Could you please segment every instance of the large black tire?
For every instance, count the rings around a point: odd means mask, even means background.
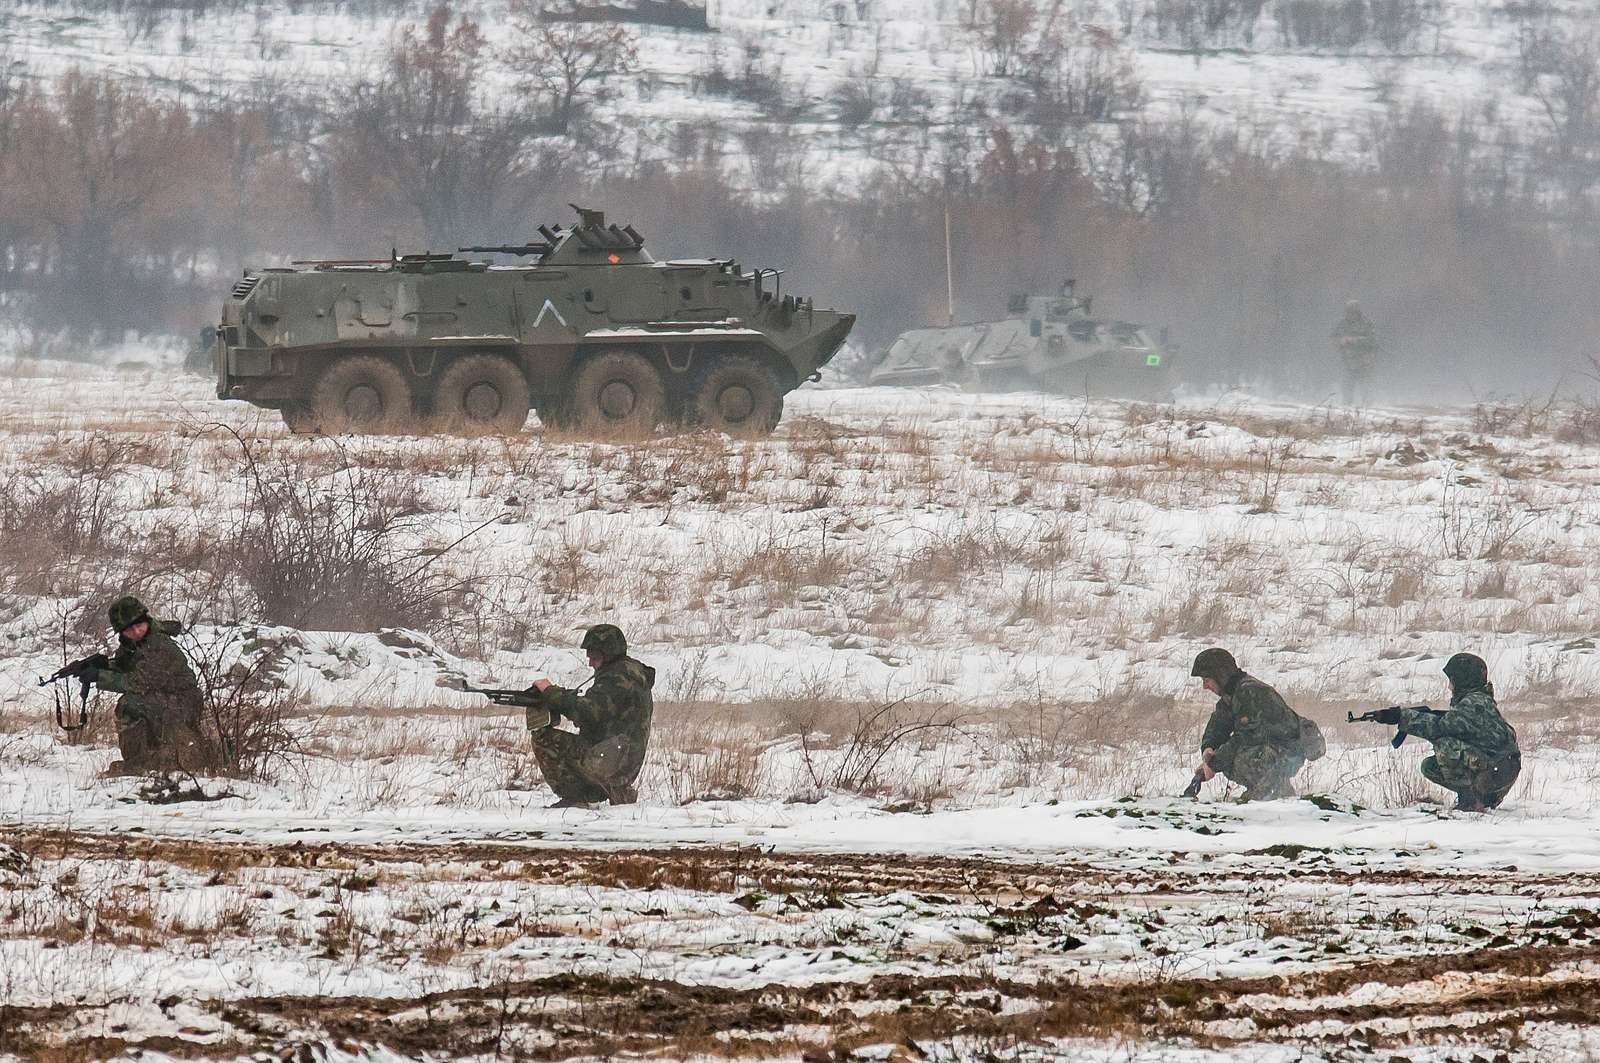
[[[691,399],[693,420],[701,426],[731,435],[750,438],[769,435],[777,425],[783,413],[783,392],[776,376],[762,361],[749,355],[731,354],[715,357],[702,368],[692,389]]]
[[[413,423],[413,399],[407,378],[399,368],[379,357],[367,355],[354,355],[341,358],[325,370],[313,389],[310,399],[311,413],[321,430],[333,434],[350,432],[380,434],[402,432]]]
[[[530,410],[530,395],[526,377],[517,365],[505,357],[489,354],[471,354],[456,359],[440,375],[435,389],[434,414],[447,430],[455,432],[512,434],[522,431]]]
[[[581,364],[574,379],[571,395],[557,418],[573,431],[602,438],[642,438],[654,432],[667,411],[667,391],[661,373],[646,357],[630,351],[612,350],[599,353]]]

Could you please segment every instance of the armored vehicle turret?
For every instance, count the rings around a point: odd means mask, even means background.
[[[1092,318],[1090,297],[1076,295],[1070,280],[1053,296],[1022,294],[1012,296],[1003,320],[907,331],[895,340],[869,377],[872,384],[911,385],[950,383],[981,390],[1026,388],[1060,393],[1165,400],[1175,387],[1174,349],[1167,343],[1164,328],[1158,336],[1143,325]]]
[[[518,431],[533,408],[545,423],[581,435],[638,438],[666,425],[694,424],[742,435],[768,434],[781,417],[783,398],[837,353],[855,316],[813,306],[812,300],[783,293],[779,269],[747,270],[731,259],[656,262],[633,227],[607,224],[601,211],[579,209],[579,222],[569,227],[540,226],[538,241],[522,245],[461,248],[458,254],[391,255],[390,259],[295,262],[291,267],[247,269],[225,303],[214,349],[218,395],[280,410],[291,430],[311,432]],[[494,254],[532,261],[499,266],[473,256]]]

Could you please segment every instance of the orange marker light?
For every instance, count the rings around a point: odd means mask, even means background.
[[[608,255],[608,261],[612,264],[618,264],[620,261],[620,257],[616,254],[612,254]]]

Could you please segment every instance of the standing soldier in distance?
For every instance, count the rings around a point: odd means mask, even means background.
[[[580,642],[595,673],[588,691],[558,687],[542,677],[530,687],[543,695],[541,705],[550,711],[549,725],[531,728],[534,752],[543,777],[560,800],[553,807],[568,807],[606,801],[617,806],[637,801],[636,781],[648,746],[653,709],[652,688],[656,671],[627,655],[627,643],[621,630],[610,623],[590,627]],[[577,734],[554,727],[563,716],[578,726]]]
[[[1264,800],[1296,796],[1291,781],[1306,760],[1302,739],[1301,721],[1273,688],[1242,671],[1229,651],[1211,647],[1196,655],[1190,675],[1202,679],[1204,689],[1220,698],[1206,726],[1201,743],[1202,759],[1194,774],[1197,780],[1208,780],[1219,773],[1247,787],[1240,801]]]
[[[1432,743],[1435,751],[1418,765],[1425,779],[1457,794],[1455,809],[1480,813],[1499,806],[1520,775],[1521,759],[1516,733],[1500,714],[1484,660],[1470,653],[1456,653],[1442,668],[1452,688],[1449,711],[1435,712],[1426,708],[1386,708],[1371,715],[1376,722],[1398,726],[1402,735],[1414,735]]]
[[[1345,314],[1335,325],[1332,336],[1342,362],[1342,395],[1345,406],[1354,406],[1358,398],[1363,405],[1371,401],[1371,380],[1376,364],[1378,349],[1374,324],[1361,312],[1357,301],[1352,299],[1346,303]]]
[[[171,637],[182,629],[175,623],[154,620],[145,605],[136,597],[126,596],[115,601],[107,610],[111,628],[118,633],[119,649],[108,659],[102,653],[87,659],[89,679],[100,688],[122,694],[115,707],[119,747],[122,754],[121,771],[127,773],[179,769],[197,771],[214,767],[214,751],[200,730],[204,698],[184,653]]]

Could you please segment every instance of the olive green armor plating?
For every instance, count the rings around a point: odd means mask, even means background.
[[[1174,350],[1166,341],[1164,328],[1159,336],[1143,325],[1090,317],[1091,297],[1077,296],[1069,280],[1055,296],[1018,294],[1010,300],[1006,319],[905,332],[895,340],[869,378],[872,384],[913,386],[946,383],[987,390],[1023,388],[1070,394],[1102,395],[1160,400],[1168,397],[1175,386]]]
[[[601,212],[580,209],[578,225],[539,228],[541,240],[527,245],[461,248],[462,253],[524,256],[533,264],[499,265],[453,254],[404,255],[384,260],[299,262],[288,268],[247,269],[226,301],[214,351],[219,395],[279,410],[294,431],[412,431],[423,425],[439,430],[515,432],[533,408],[546,424],[586,436],[643,436],[664,425],[695,424],[744,436],[769,433],[781,417],[783,397],[828,361],[843,343],[855,318],[783,292],[779,270],[746,270],[733,260],[655,261],[632,226],[607,225]]]

